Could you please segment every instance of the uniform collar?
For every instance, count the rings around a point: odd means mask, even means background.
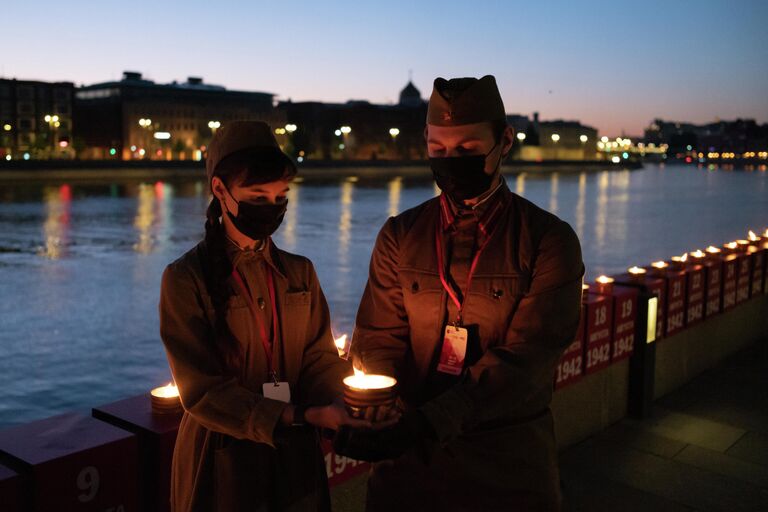
[[[226,252],[228,257],[232,263],[233,268],[237,269],[242,264],[251,264],[255,262],[265,261],[279,276],[285,277],[285,273],[282,269],[275,252],[276,248],[273,243],[271,237],[261,241],[255,248],[242,248],[233,240],[228,236],[225,235]]]
[[[463,205],[458,205],[444,193],[440,194],[441,216],[441,224],[444,231],[448,231],[454,228],[455,222],[460,213],[471,212],[477,220],[479,229],[488,237],[493,230],[493,228],[501,213],[509,203],[511,198],[511,193],[503,176],[501,176],[500,183],[493,189],[483,194],[477,204],[470,207]]]

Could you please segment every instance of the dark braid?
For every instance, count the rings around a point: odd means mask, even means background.
[[[226,253],[224,229],[219,220],[222,212],[219,200],[214,196],[206,212],[205,237],[206,255],[204,259],[203,270],[207,288],[213,304],[215,313],[214,330],[222,364],[232,375],[240,377],[244,366],[244,355],[241,345],[232,333],[226,321],[226,304],[233,291],[227,284],[227,280],[232,271],[232,266]]]

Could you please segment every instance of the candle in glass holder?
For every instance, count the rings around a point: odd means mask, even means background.
[[[367,374],[355,367],[353,375],[346,377],[343,381],[345,387],[344,392],[344,400],[347,410],[352,417],[362,419],[374,420],[387,410],[395,406],[396,396],[395,388],[397,383],[395,378],[383,375]]]
[[[597,293],[604,294],[611,294],[613,290],[614,279],[604,275],[600,275],[596,280],[596,285]]]
[[[671,258],[670,267],[675,270],[681,270],[685,268],[687,263],[687,258],[688,254],[686,253],[681,256],[674,256]]]
[[[647,270],[644,268],[636,266],[628,268],[627,272],[632,282],[643,282],[647,274]]]
[[[158,413],[179,413],[183,410],[177,386],[170,382],[168,385],[152,389],[150,393],[151,397],[151,403],[153,412]]]
[[[664,261],[656,261],[651,264],[652,273],[655,275],[665,275],[669,267],[668,263]]]

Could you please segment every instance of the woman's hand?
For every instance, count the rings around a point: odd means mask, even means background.
[[[350,416],[343,404],[335,402],[326,406],[317,406],[306,409],[305,414],[305,420],[309,423],[317,427],[330,429],[335,431],[344,425],[354,428],[371,428],[372,424],[369,420],[356,419]]]

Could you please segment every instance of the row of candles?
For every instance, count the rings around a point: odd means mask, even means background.
[[[659,275],[669,270],[682,270],[691,262],[702,261],[708,258],[732,255],[739,252],[753,253],[759,250],[759,244],[763,244],[764,248],[768,248],[768,229],[760,236],[750,229],[748,233],[748,239],[742,239],[726,243],[720,248],[711,245],[704,250],[698,249],[679,256],[672,256],[669,262],[663,260],[652,262],[649,268],[634,266],[627,269],[628,274],[640,280],[648,273]],[[615,278],[600,274],[595,281],[595,288],[598,293],[610,293]],[[584,284],[584,291],[590,289],[590,285]]]
[[[367,374],[358,368],[354,368],[354,373],[343,380],[345,390],[343,395],[348,410],[354,417],[375,418],[378,408],[393,406],[396,397],[395,390],[397,382],[395,378],[383,375]],[[682,270],[691,262],[702,261],[709,258],[733,255],[740,252],[752,253],[762,248],[768,249],[768,229],[760,236],[750,230],[747,239],[739,240],[724,244],[721,248],[710,246],[703,250],[698,250],[678,256],[674,256],[668,261],[658,261],[651,263],[649,268],[633,266],[628,269],[628,274],[640,280],[649,272],[653,275],[663,274],[668,270]],[[151,391],[151,396],[153,411],[161,413],[180,413],[181,405],[177,386],[171,382],[168,385],[156,388]],[[604,274],[596,278],[595,286],[598,293],[610,293],[615,279]],[[345,333],[334,340],[339,356],[346,359],[349,352],[350,340]],[[585,290],[589,289],[589,285],[584,284]]]

